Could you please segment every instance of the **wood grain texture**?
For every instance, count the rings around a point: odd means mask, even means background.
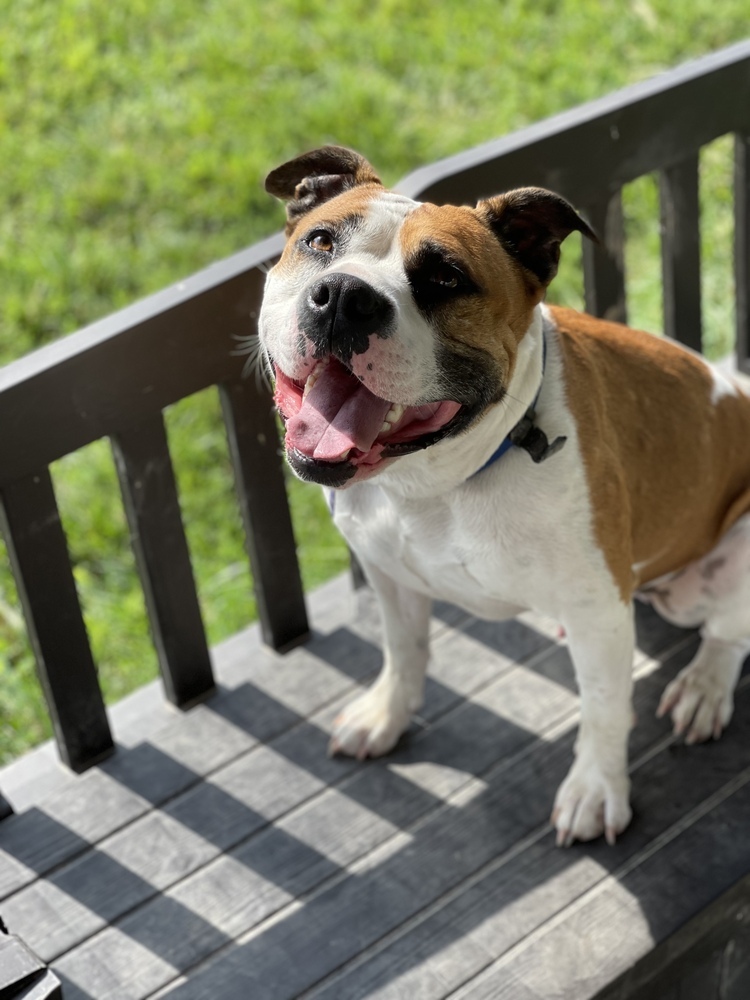
[[[233,672],[233,686],[92,772],[35,813],[11,817],[0,826],[0,844],[20,870],[1,866],[9,893],[3,905],[6,918],[54,966],[69,1000],[144,999],[156,993],[188,998],[243,995],[281,1000],[312,989],[314,997],[421,997],[440,1000],[456,988],[481,988],[483,975],[553,916],[647,855],[654,843],[750,762],[749,689],[740,694],[737,724],[717,747],[680,750],[663,743],[666,725],[652,717],[662,686],[691,656],[695,641],[641,609],[636,709],[642,720],[633,735],[636,822],[614,850],[596,844],[566,852],[555,849],[546,822],[554,791],[569,765],[578,707],[572,668],[566,648],[553,640],[554,625],[533,615],[499,625],[445,612],[435,629],[434,665],[424,708],[408,736],[386,761],[362,763],[325,756],[332,717],[379,665],[375,622],[321,635],[283,660],[268,652]],[[531,987],[514,971],[521,997]],[[659,666],[659,649],[676,650]],[[666,802],[663,789],[680,789]]]
[[[529,831],[528,823],[549,841],[545,821],[554,788],[568,764],[571,732],[550,743],[497,715],[498,705],[513,705],[512,677],[533,687],[541,716],[556,703],[563,716],[571,714],[567,656],[552,648],[529,661],[529,667],[511,667],[499,656],[496,680],[484,685],[470,702],[463,701],[398,750],[390,766],[376,764],[359,766],[334,789],[319,791],[270,826],[153,899],[61,958],[58,969],[91,991],[95,987],[86,970],[97,967],[91,956],[112,949],[125,977],[137,956],[149,984],[165,987],[164,961],[180,970],[220,949],[221,955],[181,987],[187,997],[247,990],[247,969],[257,969],[262,981],[271,977],[275,985],[269,996],[290,996],[324,976],[463,881]],[[226,945],[286,908],[291,908],[285,918],[237,949]],[[440,784],[442,768],[464,769],[464,781],[452,788],[453,801],[446,806]],[[420,785],[408,781],[409,764],[420,768],[431,763],[437,787],[431,791],[423,769]],[[301,947],[303,973],[270,967]],[[553,675],[565,680],[549,705],[538,697],[538,683],[546,691]],[[544,774],[526,816],[521,790]],[[510,770],[505,763],[526,744],[532,748],[527,760]],[[313,892],[305,919],[293,900]],[[164,912],[171,914],[179,937],[165,931]],[[293,744],[294,729],[283,737],[298,759],[301,747]],[[495,772],[498,780],[487,789],[486,775]],[[482,733],[479,720],[488,716],[487,734]],[[552,858],[567,857],[546,844]],[[130,946],[122,941],[122,933],[134,938]],[[108,975],[114,975],[114,959],[108,962]],[[647,689],[647,700],[653,699],[653,683]],[[142,954],[146,942],[153,958]],[[683,660],[667,667],[672,673]],[[337,947],[324,943],[329,936]]]

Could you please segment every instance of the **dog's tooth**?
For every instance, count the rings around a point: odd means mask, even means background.
[[[393,404],[392,406],[386,415],[386,421],[393,425],[399,421],[403,415],[404,411],[404,407],[400,404]]]
[[[327,359],[317,362],[317,363],[310,373],[306,381],[303,392],[303,398],[305,397],[315,384],[319,376],[325,368],[330,359],[326,358]]]
[[[386,433],[390,431],[391,429],[391,424],[386,420],[383,424],[380,433]]]

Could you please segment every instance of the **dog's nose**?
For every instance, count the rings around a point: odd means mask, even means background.
[[[365,281],[355,276],[343,273],[325,275],[310,286],[298,310],[299,327],[315,344],[317,353],[331,352],[343,360],[348,361],[353,353],[360,354],[367,350],[370,334],[377,334],[380,338],[390,335],[394,314],[393,305],[386,297]]]

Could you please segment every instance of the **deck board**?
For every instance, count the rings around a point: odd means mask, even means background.
[[[553,623],[532,614],[510,623],[483,623],[455,609],[439,605],[432,623],[433,659],[424,708],[395,752],[383,761],[361,763],[325,755],[331,723],[338,710],[377,671],[379,627],[367,594],[355,618],[341,582],[322,593],[312,642],[282,658],[264,649],[252,631],[215,651],[218,696],[184,714],[152,707],[151,693],[119,715],[118,755],[71,783],[66,776],[49,794],[49,773],[39,782],[38,802],[0,825],[0,907],[7,924],[60,975],[67,1000],[258,998],[441,1000],[449,996],[548,996],[540,956],[569,955],[556,984],[575,983],[559,996],[590,997],[638,956],[750,868],[750,850],[741,836],[719,862],[693,877],[683,903],[671,884],[681,884],[691,863],[750,810],[750,684],[741,683],[735,720],[723,741],[708,748],[676,745],[654,711],[663,686],[691,658],[696,639],[641,612],[634,703],[640,720],[631,738],[635,821],[614,849],[599,843],[559,851],[547,821],[555,789],[569,767],[578,712],[572,665]],[[580,957],[574,945],[582,926],[596,929],[598,946]],[[608,953],[627,927],[628,947]],[[666,893],[654,889],[664,871],[668,880]]]

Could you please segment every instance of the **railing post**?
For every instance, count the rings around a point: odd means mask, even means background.
[[[250,380],[231,382],[219,387],[253,578],[263,639],[267,644],[283,652],[304,641],[310,635],[291,519],[285,487],[279,441],[270,394]]]
[[[736,306],[736,351],[738,368],[750,375],[750,133],[735,134],[734,183],[734,247]]]
[[[46,468],[34,475],[3,487],[0,496],[0,519],[42,685],[62,760],[75,771],[81,771],[112,753],[113,743],[74,580],[66,541],[49,472]]]
[[[621,190],[614,194],[590,204],[586,213],[589,222],[600,240],[600,246],[596,246],[587,239],[583,239],[583,262],[586,311],[593,315],[609,320],[623,323],[627,322],[624,253],[625,237]]]
[[[661,243],[663,283],[664,333],[699,352],[702,348],[699,187],[699,155],[695,153],[676,165],[659,172],[662,237]]]
[[[214,679],[181,514],[176,484],[162,414],[157,415],[112,437],[112,445],[132,541],[166,694],[171,702],[181,708],[187,708],[214,690]]]

